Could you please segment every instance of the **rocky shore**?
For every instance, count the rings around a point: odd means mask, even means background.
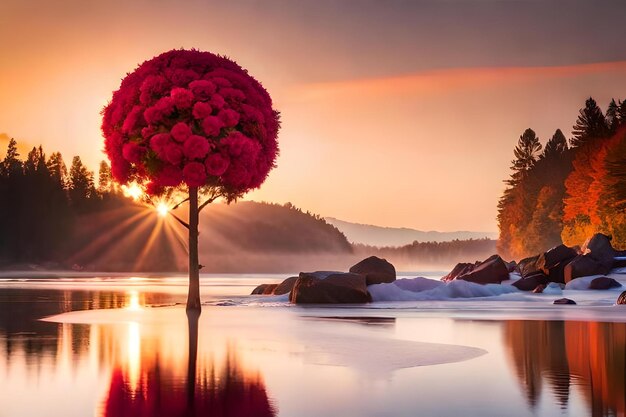
[[[626,251],[616,251],[611,244],[611,238],[603,234],[595,234],[580,247],[557,246],[535,256],[523,259],[519,262],[506,262],[498,255],[493,255],[485,260],[472,263],[459,263],[446,275],[442,277],[440,282],[422,278],[396,280],[396,271],[394,266],[386,260],[373,255],[352,266],[348,272],[329,271],[302,272],[297,276],[290,277],[278,284],[261,284],[253,290],[252,295],[289,295],[290,302],[297,304],[322,304],[367,303],[372,301],[372,294],[385,284],[394,283],[399,289],[418,292],[431,290],[435,287],[454,284],[459,281],[486,286],[495,284],[509,289],[537,293],[560,291],[568,284],[577,279],[575,289],[606,290],[623,286],[617,280],[607,276],[613,269],[626,267]],[[556,300],[554,304],[576,304],[571,299]],[[618,299],[617,304],[626,304],[626,291]]]

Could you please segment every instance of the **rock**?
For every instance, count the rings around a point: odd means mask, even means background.
[[[475,265],[470,263],[458,263],[453,269],[450,273],[441,278],[441,281],[447,282],[455,279],[460,276],[470,272],[474,269]]]
[[[503,281],[509,279],[509,274],[507,266],[500,256],[496,255],[493,255],[476,267],[470,272],[456,278],[466,281],[481,284],[486,284],[495,283],[499,284]]]
[[[541,284],[534,288],[532,292],[535,293],[543,293],[544,289],[546,288],[545,285]]]
[[[570,299],[566,298],[562,298],[560,299],[554,300],[553,304],[558,305],[576,305],[576,302]]]
[[[619,282],[612,278],[606,277],[600,277],[592,280],[589,285],[589,289],[596,290],[607,290],[613,288],[617,288],[623,286]]]
[[[276,287],[273,292],[274,295],[281,295],[289,293],[293,288],[294,285],[298,278],[297,276],[293,276],[295,277],[290,277],[286,279],[276,286]]]
[[[252,291],[251,295],[269,295],[273,294],[274,289],[277,287],[277,284],[262,284],[258,286]]]
[[[511,284],[522,291],[532,291],[541,285],[546,286],[548,282],[548,278],[541,272],[537,272],[536,274],[530,275],[525,278],[520,279]]]
[[[366,303],[371,301],[371,296],[367,290],[366,279],[363,275],[351,273],[340,273],[332,274],[323,279],[316,278],[314,275],[302,272],[296,281],[290,295],[290,302],[297,304],[323,304],[330,303],[334,304],[343,303]]]
[[[515,272],[517,268],[517,264],[515,260],[510,261],[512,262],[505,262],[507,266],[509,273]]]
[[[586,241],[582,248],[583,254],[589,256],[607,268],[612,268],[615,256],[615,251],[611,244],[611,237],[600,233],[596,233]]]
[[[549,270],[554,267],[565,261],[569,261],[579,255],[575,248],[571,248],[565,245],[561,244],[550,249],[539,256],[536,264],[537,268],[541,270],[547,275]]]
[[[621,293],[616,302],[616,304],[621,305],[626,305],[626,291],[625,291]]]
[[[539,255],[531,257],[525,258],[520,261],[517,266],[517,270],[523,278],[524,277],[534,274],[540,270],[537,266],[537,262],[539,258]]]
[[[591,257],[586,255],[579,255],[567,264],[564,269],[564,281],[567,283],[576,278],[585,276],[598,275],[606,275],[610,270],[610,268],[597,261]]]
[[[396,280],[396,271],[394,266],[385,259],[382,259],[375,256],[371,256],[352,266],[349,270],[350,273],[360,274],[365,276],[367,285],[370,285],[384,283],[390,283]]]

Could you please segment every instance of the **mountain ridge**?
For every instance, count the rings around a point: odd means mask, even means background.
[[[444,232],[432,230],[426,231],[404,227],[391,227],[366,224],[346,221],[329,216],[324,218],[325,221],[339,229],[348,239],[351,243],[382,247],[394,247],[408,245],[415,241],[422,242],[445,242],[455,240],[479,239],[483,238],[496,239],[498,234],[494,232],[466,231],[462,231]]]

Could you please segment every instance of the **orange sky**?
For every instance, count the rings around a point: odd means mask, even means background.
[[[433,230],[495,230],[496,203],[502,191],[516,141],[524,129],[531,126],[544,142],[559,127],[568,135],[579,109],[590,94],[605,108],[611,97],[626,97],[626,54],[615,38],[622,39],[611,21],[616,11],[589,8],[594,2],[573,1],[568,22],[554,21],[549,14],[558,9],[536,10],[538,3],[477,0],[426,1],[420,6],[391,2],[383,9],[375,2],[330,2],[232,1],[225,4],[204,0],[177,2],[171,0],[108,2],[5,0],[0,7],[0,131],[25,144],[42,144],[48,153],[59,149],[68,163],[76,153],[94,169],[103,157],[99,113],[124,75],[142,61],[173,47],[194,47],[231,56],[266,85],[282,114],[281,155],[266,184],[246,198],[283,203],[287,201],[312,212],[356,222]],[[580,18],[590,26],[589,36],[579,36],[569,23]],[[461,16],[475,19],[458,23]]]

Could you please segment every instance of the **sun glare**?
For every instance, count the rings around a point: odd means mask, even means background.
[[[143,191],[141,187],[135,183],[133,183],[126,186],[127,185],[122,186],[122,188],[124,196],[129,197],[136,201],[137,200],[143,195]]]
[[[169,208],[164,202],[160,202],[156,207],[156,209],[160,217],[165,217],[168,213],[169,212]]]

